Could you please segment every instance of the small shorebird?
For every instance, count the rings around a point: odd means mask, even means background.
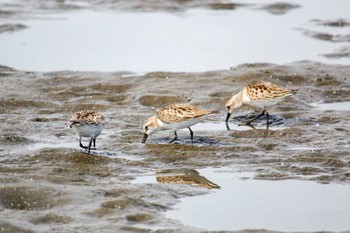
[[[157,111],[157,115],[148,118],[143,125],[143,129],[144,135],[142,143],[146,142],[148,136],[159,130],[174,130],[175,138],[168,143],[171,143],[178,138],[176,130],[184,128],[188,128],[190,132],[191,137],[191,141],[193,144],[193,132],[190,127],[206,119],[209,115],[213,115],[218,113],[218,111],[203,110],[193,106],[185,104],[173,104]]]
[[[105,124],[104,120],[105,120],[104,116],[99,112],[94,111],[90,110],[86,110],[84,111],[80,111],[75,113],[70,120],[69,125],[69,127],[73,129],[79,136],[79,144],[81,148],[83,148],[88,151],[89,155],[91,149],[96,149],[96,140],[97,136],[101,133],[103,129]],[[83,137],[89,137],[90,141],[88,146],[83,146],[81,141]],[[91,147],[93,143],[93,148],[91,148]]]
[[[230,97],[226,103],[227,112],[226,123],[227,124],[233,110],[233,109],[237,109],[245,105],[261,109],[264,111],[259,115],[248,121],[244,123],[249,125],[249,124],[265,114],[266,114],[267,120],[266,124],[267,130],[269,127],[269,117],[268,108],[272,107],[276,105],[282,101],[287,97],[297,92],[297,90],[290,90],[282,88],[282,87],[265,82],[256,81],[245,87],[237,94]]]

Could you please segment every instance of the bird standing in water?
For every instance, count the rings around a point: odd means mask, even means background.
[[[83,148],[88,151],[89,155],[91,149],[97,149],[96,148],[96,139],[101,133],[103,129],[105,124],[104,120],[105,120],[104,116],[99,112],[98,112],[91,110],[87,110],[83,111],[80,111],[75,113],[70,120],[69,125],[69,127],[73,129],[79,136],[79,144],[81,148]],[[83,146],[81,141],[83,137],[89,137],[90,141],[88,146]],[[93,144],[93,148],[92,148],[92,144]]]
[[[226,119],[226,123],[228,130],[228,121],[230,117],[233,110],[241,107],[245,105],[253,107],[260,109],[264,109],[262,113],[256,117],[245,122],[246,124],[250,124],[261,116],[266,115],[267,120],[266,123],[266,128],[269,129],[269,114],[268,109],[278,104],[284,100],[289,96],[297,92],[297,90],[289,90],[273,84],[265,82],[256,81],[245,87],[237,94],[230,97],[226,103],[227,115]]]
[[[156,115],[148,118],[143,125],[143,129],[144,135],[142,143],[146,142],[148,136],[159,130],[174,130],[175,138],[168,143],[171,143],[178,138],[176,130],[184,128],[188,128],[190,132],[191,137],[191,141],[193,144],[193,132],[190,127],[204,120],[209,116],[218,113],[218,111],[205,110],[186,104],[174,104],[167,107],[158,110]]]

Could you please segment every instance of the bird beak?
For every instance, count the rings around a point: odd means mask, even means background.
[[[227,114],[226,121],[227,123],[229,119],[231,115],[232,114],[228,112]]]
[[[145,133],[143,138],[142,143],[145,143],[148,137],[148,134]]]

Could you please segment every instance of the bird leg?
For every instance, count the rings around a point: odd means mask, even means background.
[[[188,128],[190,132],[191,138],[191,142],[193,145],[193,132],[190,128],[189,126]]]
[[[261,114],[257,116],[252,119],[249,120],[244,123],[247,125],[249,125],[257,119],[264,115],[266,112],[265,108]]]
[[[231,115],[232,114],[228,112],[227,114],[226,121],[227,123],[229,119]]]
[[[90,154],[91,147],[93,140],[93,138],[91,138],[89,143],[88,150],[88,154]]]
[[[79,142],[79,146],[84,149],[90,151],[91,150],[95,150],[96,148],[91,148],[92,141],[93,139],[90,140],[89,146],[84,146],[82,143],[82,139],[80,136]],[[94,142],[94,147],[95,147],[95,143]]]
[[[171,143],[175,141],[175,139],[176,141],[178,137],[176,131],[174,131],[175,136],[176,137],[169,142],[170,143]]]
[[[94,146],[95,147],[91,147],[90,150],[96,150],[96,138],[94,138],[93,140],[92,138],[92,142]]]
[[[267,131],[269,128],[269,114],[266,110],[266,119],[267,117],[266,126]]]
[[[225,122],[226,126],[226,128],[229,132],[230,128],[228,122]]]
[[[88,149],[88,147],[84,146],[83,145],[81,141],[82,139],[80,136],[79,142],[79,146],[84,149]]]

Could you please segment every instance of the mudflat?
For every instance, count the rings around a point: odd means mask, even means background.
[[[0,198],[2,221],[1,228],[25,232],[44,232],[57,229],[82,231],[87,228],[92,231],[105,230],[131,230],[147,231],[151,228],[159,226],[183,230],[192,229],[164,217],[163,212],[169,209],[182,197],[206,193],[206,189],[183,185],[167,185],[163,182],[150,184],[135,184],[131,182],[137,177],[167,169],[197,169],[215,167],[233,167],[235,171],[253,172],[255,179],[274,180],[286,179],[311,180],[323,183],[350,183],[349,169],[349,110],[350,66],[330,65],[303,61],[284,65],[264,64],[246,64],[234,67],[229,70],[192,73],[153,72],[141,75],[123,72],[28,72],[2,66],[0,70],[1,94],[1,140],[0,161],[1,181]],[[224,104],[229,96],[254,80],[262,80],[299,90],[297,94],[271,110],[272,127],[266,131],[264,118],[256,123],[256,129],[238,125],[255,110],[246,108],[233,112],[229,131],[223,127],[226,114]],[[147,144],[142,144],[141,125],[146,118],[154,113],[156,108],[179,102],[192,104],[203,108],[223,110],[220,114],[194,128],[194,142],[192,146],[188,130],[179,130],[177,144],[167,144],[174,134],[170,131],[163,131],[149,137]],[[106,118],[106,127],[97,140],[98,150],[89,156],[79,148],[77,136],[66,126],[73,112],[85,109],[102,111]]]

